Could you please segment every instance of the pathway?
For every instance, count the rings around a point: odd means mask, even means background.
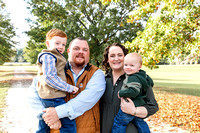
[[[4,119],[3,117],[0,121],[0,133],[1,131],[4,133],[31,133],[35,132],[34,129],[36,129],[37,123],[37,119],[33,117],[32,112],[29,106],[28,105],[26,98],[28,91],[28,87],[30,86],[31,82],[26,80],[16,80],[16,82],[12,83],[11,87],[8,91],[8,94],[6,98],[6,105],[7,105],[3,113],[4,113]],[[17,66],[15,71],[14,78],[15,79],[32,78],[32,75],[26,74],[20,74],[24,72],[26,72],[25,71],[22,66]]]

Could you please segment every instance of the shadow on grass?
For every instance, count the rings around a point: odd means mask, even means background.
[[[13,72],[13,70],[0,70],[0,72]]]
[[[164,91],[170,93],[176,93],[181,94],[194,96],[198,96],[199,98],[200,94],[200,89],[190,88],[183,88],[169,87],[161,87],[157,86],[153,88],[155,89],[153,90],[158,91]]]
[[[187,80],[180,80],[170,79],[166,79],[162,78],[164,79],[160,78],[155,78],[152,80],[163,81],[189,81]]]
[[[9,85],[14,84],[17,82],[19,82],[23,83],[24,88],[25,87],[29,87],[31,85],[33,78],[31,77],[24,77],[26,78],[22,77],[18,77],[20,78],[15,78],[7,80],[1,80],[0,83],[0,87],[6,85],[7,84],[11,84]]]

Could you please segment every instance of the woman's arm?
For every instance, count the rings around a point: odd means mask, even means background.
[[[159,110],[157,102],[155,99],[154,93],[153,92],[152,87],[151,87],[147,89],[147,97],[144,99],[146,104],[143,106],[139,107],[135,107],[135,106],[131,99],[129,98],[126,99],[130,102],[126,102],[122,97],[121,100],[121,107],[122,111],[128,114],[134,115],[141,118],[145,118],[150,116],[154,114]]]
[[[130,102],[126,102],[124,98],[121,98],[121,108],[123,112],[128,114],[136,116],[141,118],[145,118],[146,117],[148,113],[146,108],[142,106],[140,107],[135,107],[135,106],[131,99],[129,98],[126,99]]]
[[[159,109],[158,104],[155,98],[152,87],[149,87],[147,90],[147,95],[145,99],[144,99],[146,104],[144,106],[147,110],[148,113],[146,117],[148,117],[156,113]]]

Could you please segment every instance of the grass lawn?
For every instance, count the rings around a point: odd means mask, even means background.
[[[199,108],[200,102],[199,104],[200,98],[200,77],[199,79],[200,71],[200,65],[178,65],[180,66],[172,65],[162,65],[157,69],[151,70],[145,67],[142,68],[153,78],[155,84],[154,88],[155,96],[158,102],[159,106],[159,111],[154,115],[149,118],[151,120],[155,120],[156,122],[160,121],[161,122],[172,124],[172,126],[177,126],[192,132],[198,132],[200,131],[198,123],[200,119],[199,116]],[[10,81],[13,77],[13,73],[16,66],[0,66],[0,118],[3,117],[1,112],[5,105],[5,99],[6,93],[10,86],[10,83],[5,81]],[[26,71],[32,74],[37,72],[37,66],[24,66]],[[186,95],[180,95],[184,93]],[[197,96],[199,97],[192,97]]]
[[[142,68],[145,70],[146,70],[147,74],[151,76],[153,78],[155,85],[155,90],[158,90],[183,94],[196,96],[200,96],[200,65],[160,65],[158,69],[155,69],[151,70],[145,67]]]

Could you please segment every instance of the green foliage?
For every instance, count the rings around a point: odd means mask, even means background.
[[[7,61],[10,61],[11,57],[15,54],[15,50],[13,49],[14,45],[15,44],[17,43],[11,40],[15,35],[14,28],[12,24],[10,23],[10,19],[8,17],[5,13],[4,7],[5,9],[5,5],[1,0],[0,2],[0,8],[1,6],[0,11],[0,64],[2,64]]]
[[[22,48],[18,49],[16,49],[16,54],[13,58],[12,61],[15,62],[26,62],[23,55],[24,53]]]
[[[148,14],[152,12],[145,12],[156,8],[159,4],[160,8],[160,13],[155,14],[150,17],[147,23],[145,30],[137,33],[138,36],[131,42],[127,42],[128,46],[132,51],[136,51],[142,54],[144,58],[144,65],[148,66],[151,68],[155,67],[155,66],[160,60],[165,59],[172,61],[177,57],[181,59],[181,57],[187,57],[188,55],[193,56],[198,55],[200,52],[199,50],[200,46],[199,40],[200,34],[196,31],[200,30],[199,21],[200,13],[199,15],[200,10],[199,6],[195,5],[192,3],[174,3],[165,1],[167,2],[153,3],[157,5],[151,7],[152,3],[141,6],[139,10],[141,11],[145,7],[143,14]],[[137,15],[139,19],[141,15],[137,13],[129,17],[133,20]]]
[[[200,5],[195,4],[193,1],[179,0],[138,0],[139,8],[132,13],[127,20],[127,22],[132,23],[139,21],[143,21],[148,19],[144,32],[140,32],[142,31],[137,32],[137,36],[134,40],[126,42],[124,46],[128,47],[130,52],[139,52],[143,57],[145,67],[146,66],[153,68],[157,67],[156,64],[163,60],[167,60],[172,63],[175,59],[179,62],[190,59],[191,58],[195,58],[197,63],[200,55],[200,20],[199,22],[200,14]],[[104,3],[108,3],[114,0],[103,0]]]
[[[90,46],[91,54],[91,62],[101,62],[102,58],[103,51],[106,46],[115,42],[125,43],[124,42],[133,40],[136,36],[136,32],[143,29],[141,22],[135,22],[132,24],[127,22],[128,17],[130,12],[136,8],[134,1],[123,1],[116,3],[113,2],[106,5],[104,5],[98,0],[91,0],[87,1],[79,0],[66,0],[61,2],[57,1],[37,0],[28,0],[30,7],[31,13],[36,17],[36,21],[30,20],[28,21],[33,23],[31,30],[26,33],[30,36],[30,42],[29,40],[28,45],[25,49],[25,57],[27,60],[35,63],[35,57],[44,45],[46,32],[52,28],[58,28],[66,32],[68,39],[68,43],[73,39],[77,37],[85,37],[88,41]]]

